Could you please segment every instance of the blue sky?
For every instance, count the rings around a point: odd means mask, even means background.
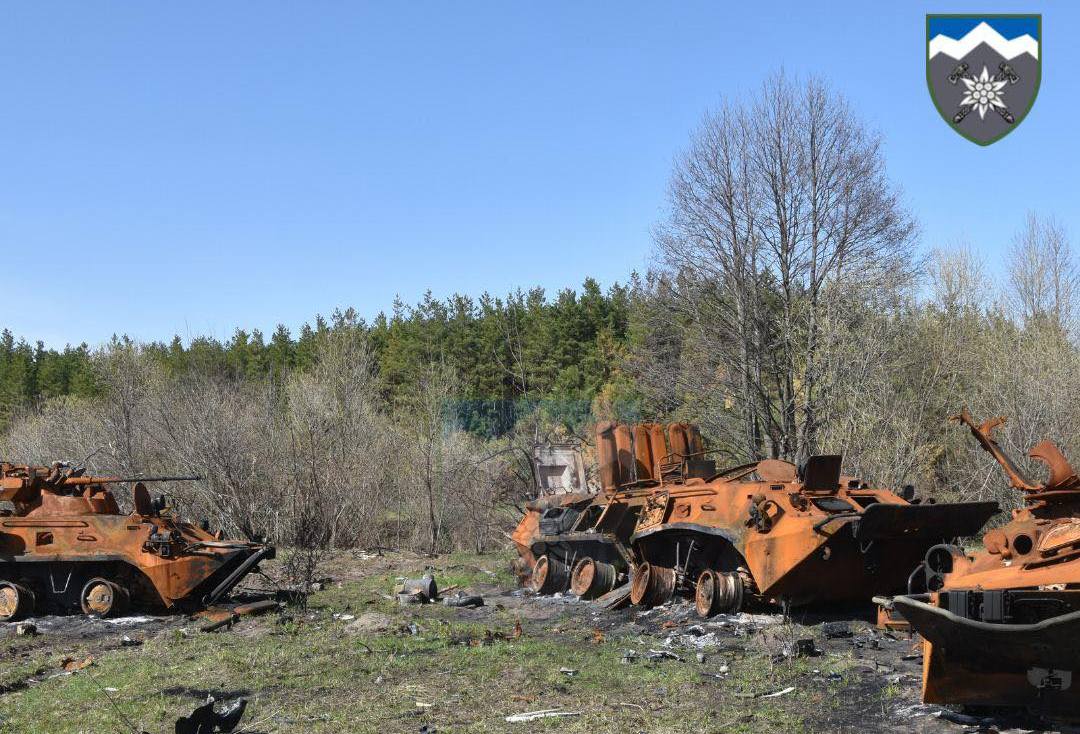
[[[553,291],[593,276],[606,285],[648,266],[651,228],[661,215],[670,164],[705,111],[726,95],[745,94],[776,68],[821,75],[846,95],[866,122],[884,134],[889,170],[920,222],[923,247],[966,240],[986,255],[993,271],[1028,209],[1055,214],[1080,238],[1077,202],[1080,148],[1077,144],[1080,7],[1068,2],[1023,7],[991,3],[924,6],[916,3],[637,3],[263,3],[28,3],[7,5],[0,28],[0,261],[5,280],[0,325],[54,346],[106,340],[114,331],[147,340],[204,334],[227,338],[236,326],[269,330],[279,321],[294,329],[317,314],[350,304],[367,317],[390,307],[395,295],[414,302],[429,288],[439,297],[540,285]],[[984,149],[948,130],[930,102],[924,76],[925,12],[1016,12],[1043,12],[1044,75],[1038,102],[1018,131]]]

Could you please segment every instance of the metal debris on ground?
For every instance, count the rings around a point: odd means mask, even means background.
[[[1002,724],[991,717],[984,717],[969,715],[945,709],[934,711],[932,715],[937,718],[964,726],[976,727],[980,730],[984,730],[991,727],[995,730]]]
[[[813,638],[796,639],[791,645],[785,646],[784,653],[784,657],[795,658],[815,657],[822,654],[822,651],[817,648]]]
[[[197,615],[210,622],[199,629],[204,632],[211,632],[231,625],[240,620],[242,617],[265,613],[279,608],[279,603],[271,598],[229,608],[218,608],[205,610]]]
[[[849,623],[842,621],[825,622],[822,626],[822,631],[825,637],[829,639],[834,639],[851,638],[854,634]]]
[[[474,647],[490,645],[498,641],[506,641],[518,639],[523,636],[523,630],[520,621],[517,621],[510,633],[504,633],[500,631],[494,631],[489,629],[485,630],[481,637],[474,637],[470,635],[454,637],[451,641],[457,644],[465,645]]]
[[[478,595],[470,595],[459,592],[452,596],[443,598],[443,605],[450,607],[463,607],[474,608],[484,606],[484,600],[482,596]]]
[[[431,574],[426,574],[418,579],[403,579],[397,591],[399,603],[407,604],[412,603],[420,603],[425,604],[438,599],[438,588],[434,578]]]
[[[93,665],[94,661],[93,656],[88,656],[83,659],[77,659],[67,656],[60,661],[60,667],[67,672],[77,672]]]
[[[617,587],[595,600],[595,603],[603,608],[613,610],[621,609],[630,604],[630,584],[627,582],[622,585]]]
[[[215,701],[212,696],[208,696],[206,703],[198,707],[187,717],[180,717],[175,723],[175,734],[212,734],[216,732],[226,734],[233,732],[243,716],[248,702],[245,698],[240,698],[215,710]]]

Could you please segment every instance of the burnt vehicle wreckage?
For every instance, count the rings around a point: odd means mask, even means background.
[[[84,476],[84,469],[59,462],[49,466],[23,466],[0,462],[0,502],[7,502],[15,509],[0,509],[0,621],[13,621],[35,614],[78,611],[102,617],[120,615],[133,606],[144,609],[190,611],[214,604],[230,592],[262,560],[274,557],[274,547],[257,543],[226,540],[179,518],[152,497],[145,484],[152,482],[197,479],[192,477],[123,478]],[[110,485],[131,482],[133,511],[122,513]]]
[[[923,699],[929,703],[1023,707],[1048,717],[1080,718],[1080,680],[1073,679],[1080,667],[1080,477],[1057,447],[1045,440],[1030,449],[1029,456],[1047,466],[1048,478],[1042,483],[1027,478],[993,438],[993,430],[1004,422],[1002,416],[977,424],[966,410],[955,419],[968,426],[977,441],[1002,467],[1012,487],[1023,493],[1023,506],[1013,511],[1011,521],[984,534],[982,551],[968,552],[959,547],[943,545],[930,549],[922,568],[927,593],[902,596],[886,601],[924,638]]]
[[[994,502],[936,504],[917,500],[911,487],[899,494],[841,473],[841,456],[813,455],[799,466],[775,458],[717,471],[697,427],[685,423],[628,425],[603,423],[596,430],[601,492],[546,496],[531,503],[512,537],[519,551],[518,574],[540,593],[570,591],[587,599],[618,592],[619,583],[628,579],[628,599],[638,606],[656,606],[681,593],[693,597],[699,615],[738,611],[750,601],[788,606],[815,603],[870,601],[875,594],[900,593],[928,550],[953,538],[976,534],[999,508]]]

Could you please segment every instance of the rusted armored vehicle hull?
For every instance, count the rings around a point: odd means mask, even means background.
[[[913,570],[930,547],[944,540],[977,532],[997,509],[996,503],[919,504],[840,473],[840,457],[814,456],[800,470],[788,462],[767,460],[716,473],[695,427],[673,423],[666,431],[660,425],[616,426],[603,423],[596,432],[603,493],[579,500],[580,512],[557,534],[526,531],[524,526],[536,522],[538,531],[545,514],[560,510],[538,509],[538,522],[525,519],[515,539],[526,563],[544,553],[554,554],[543,564],[545,573],[556,559],[559,584],[548,584],[546,591],[589,571],[587,559],[620,565],[633,576],[630,599],[636,604],[659,604],[679,592],[694,595],[698,611],[704,615],[739,609],[750,598],[784,605],[870,600],[875,594],[903,592]],[[619,550],[623,562],[593,556],[596,539],[607,535],[608,547]],[[604,522],[612,512],[617,522]]]
[[[23,467],[0,463],[0,499],[12,503],[14,510],[0,511],[0,622],[36,614],[77,611],[104,616],[120,614],[132,606],[153,610],[188,610],[212,604],[226,594],[263,559],[273,558],[274,548],[260,544],[223,540],[156,507],[142,481],[133,486],[134,512],[122,515],[112,494],[106,487],[114,479],[74,476],[66,467]]]
[[[544,593],[564,591],[570,588],[578,561],[591,560],[593,565],[579,570],[579,594],[593,598],[609,591],[629,573],[633,560],[629,539],[647,493],[638,489],[607,495],[574,494],[542,498],[527,505],[525,514],[512,536],[519,554],[514,568],[521,581]],[[593,574],[587,579],[582,578],[582,574]]]
[[[910,597],[898,597],[892,604],[924,638],[923,698],[927,703],[1023,707],[1051,717],[1063,717],[1075,720],[1080,716],[1080,680],[1073,681],[1080,659],[1080,591],[1049,592],[1036,589],[983,591],[963,590],[934,593],[929,604]]]
[[[1004,420],[997,418],[978,425],[966,411],[956,418],[970,427],[978,442],[1000,462],[1014,488],[1025,493],[1025,506],[1013,512],[1012,522],[985,533],[982,550],[971,554],[953,545],[931,548],[922,567],[928,594],[894,598],[892,605],[924,639],[923,699],[932,703],[1024,707],[1052,717],[1080,719],[1080,680],[1072,680],[1080,671],[1080,480],[1060,451],[1047,441],[1039,444],[1029,454],[1049,466],[1049,478],[1044,484],[1027,480],[996,442],[991,432]]]

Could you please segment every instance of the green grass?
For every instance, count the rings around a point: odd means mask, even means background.
[[[521,637],[478,644],[488,631],[509,635],[517,618],[513,610],[494,610],[483,623],[457,620],[457,611],[440,606],[398,607],[380,596],[392,590],[394,573],[382,573],[333,586],[313,597],[307,616],[295,611],[291,619],[271,617],[247,620],[233,630],[220,634],[166,632],[137,647],[99,651],[91,669],[47,680],[0,696],[0,732],[27,734],[130,731],[121,723],[124,718],[150,733],[171,732],[176,716],[189,712],[198,701],[175,687],[250,692],[246,729],[268,732],[415,732],[428,723],[441,732],[683,732],[801,731],[804,711],[828,706],[830,689],[799,684],[797,692],[777,699],[747,699],[736,694],[760,694],[806,680],[809,667],[802,661],[773,665],[759,652],[723,656],[731,670],[724,681],[701,676],[700,671],[718,668],[720,654],[699,665],[690,650],[683,660],[620,662],[628,647],[642,653],[661,644],[655,638],[592,641],[592,629],[578,617],[529,623]],[[468,563],[452,558],[439,559],[439,566],[464,566],[436,575],[442,586],[490,581],[481,564],[495,571],[497,560],[473,558]],[[392,618],[391,632],[352,635],[332,614],[348,611],[355,615],[374,610]],[[503,718],[510,714],[555,707],[581,712],[580,716],[509,725]],[[57,655],[39,647],[25,663],[23,673],[41,663],[55,667]],[[419,636],[393,631],[411,621],[421,627]],[[102,690],[115,687],[115,707]],[[21,676],[19,671],[4,671],[0,678]],[[401,567],[410,576],[424,568]],[[560,667],[578,671],[572,676],[559,672]],[[826,660],[817,658],[813,667],[824,667]]]

